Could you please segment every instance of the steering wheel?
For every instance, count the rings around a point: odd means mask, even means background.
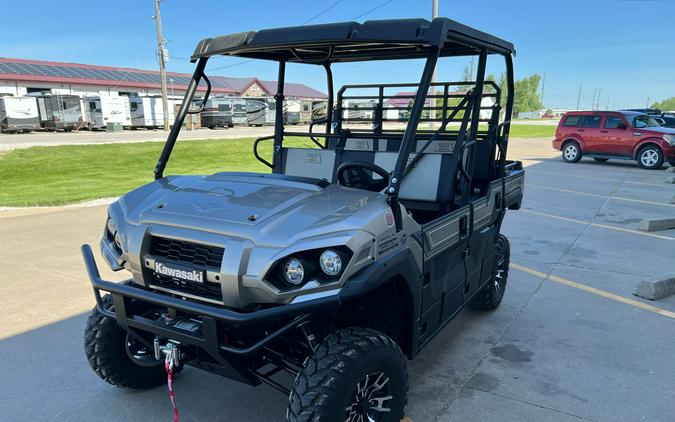
[[[341,164],[337,170],[337,180],[340,185],[347,187],[362,189],[370,191],[379,192],[386,188],[389,184],[390,174],[384,169],[372,163],[360,161],[348,161]],[[381,179],[374,179],[373,173],[378,175]]]

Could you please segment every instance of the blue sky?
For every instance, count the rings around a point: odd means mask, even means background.
[[[535,1],[439,1],[439,15],[449,17],[514,42],[518,52],[515,60],[516,78],[538,73],[546,77],[544,100],[546,107],[575,108],[581,83],[581,107],[590,107],[595,90],[600,90],[600,106],[637,107],[675,95],[675,38],[673,34],[675,11],[675,2],[668,0],[596,0],[555,2]],[[156,69],[153,0],[82,1],[64,0],[50,2],[25,0],[4,3],[2,24],[0,28],[0,56]],[[430,17],[431,0],[343,0],[317,17],[337,0],[260,1],[162,0],[162,19],[171,59],[167,68],[172,71],[190,72],[193,66],[186,60],[199,39],[210,36],[271,27],[298,25],[314,18],[311,23],[351,20],[365,13],[359,20],[414,17]],[[336,83],[373,82],[406,82],[418,80],[422,64],[415,62],[380,62],[335,66]],[[212,73],[228,76],[256,76],[266,79],[276,79],[276,70],[270,63],[247,62],[234,58],[217,58],[209,63]],[[324,82],[322,70],[296,64],[289,69],[288,80],[323,89]],[[466,59],[445,59],[439,64],[438,79],[457,80],[468,63]],[[493,63],[488,69],[498,75],[502,70],[501,63]]]

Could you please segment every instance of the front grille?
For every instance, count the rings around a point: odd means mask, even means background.
[[[195,265],[205,267],[220,268],[223,259],[224,249],[219,247],[198,244],[172,239],[152,236],[151,240],[150,249],[150,254],[157,258],[166,258],[177,262]]]

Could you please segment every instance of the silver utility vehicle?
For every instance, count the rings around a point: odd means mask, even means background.
[[[127,194],[110,206],[100,248],[110,268],[131,274],[127,282],[115,283],[101,279],[90,246],[81,247],[97,303],[85,330],[85,351],[92,368],[107,383],[138,389],[158,386],[186,365],[253,385],[267,384],[289,396],[288,421],[400,421],[404,414],[408,384],[406,365],[465,305],[489,311],[502,301],[509,267],[509,242],[499,231],[507,209],[520,208],[525,177],[521,163],[506,160],[513,91],[513,44],[446,18],[351,22],[273,29],[234,34],[201,40],[193,54],[196,70],[154,172],[156,180]],[[270,173],[223,172],[204,176],[164,176],[164,170],[187,113],[200,112],[189,107],[200,82],[210,91],[210,82],[204,71],[210,57],[219,55],[265,60],[278,64],[274,135],[255,140],[252,154],[271,169]],[[284,82],[287,62],[322,67],[326,72],[328,103],[325,119],[311,123],[308,133],[287,131],[284,125]],[[424,68],[418,83],[350,85],[334,91],[332,69],[358,61],[418,59]],[[432,82],[438,60],[474,55],[478,58],[476,81]],[[506,88],[484,79],[487,60],[496,57],[504,61]],[[408,106],[392,100],[401,91],[412,92]],[[288,146],[288,137],[307,139],[306,148]],[[358,102],[360,114],[350,110]]]

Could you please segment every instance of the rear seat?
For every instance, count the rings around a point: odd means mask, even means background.
[[[376,164],[388,171],[393,171],[397,158],[401,139],[381,138],[356,138],[343,135],[342,138],[336,136],[329,139],[327,149],[293,148],[283,148],[281,172],[288,175],[312,177],[336,182],[336,171],[340,164],[349,161],[362,161]],[[424,151],[424,155],[417,164],[404,178],[398,196],[408,208],[432,211],[443,211],[454,203],[456,185],[458,160],[453,159],[455,140],[447,138],[436,140]],[[476,145],[477,164],[488,166],[484,157],[478,157],[490,152],[489,143],[479,140],[480,145]],[[426,139],[418,139],[415,151],[420,151],[427,141]],[[414,157],[416,153],[411,153],[410,160]],[[481,178],[486,176],[479,171]]]

